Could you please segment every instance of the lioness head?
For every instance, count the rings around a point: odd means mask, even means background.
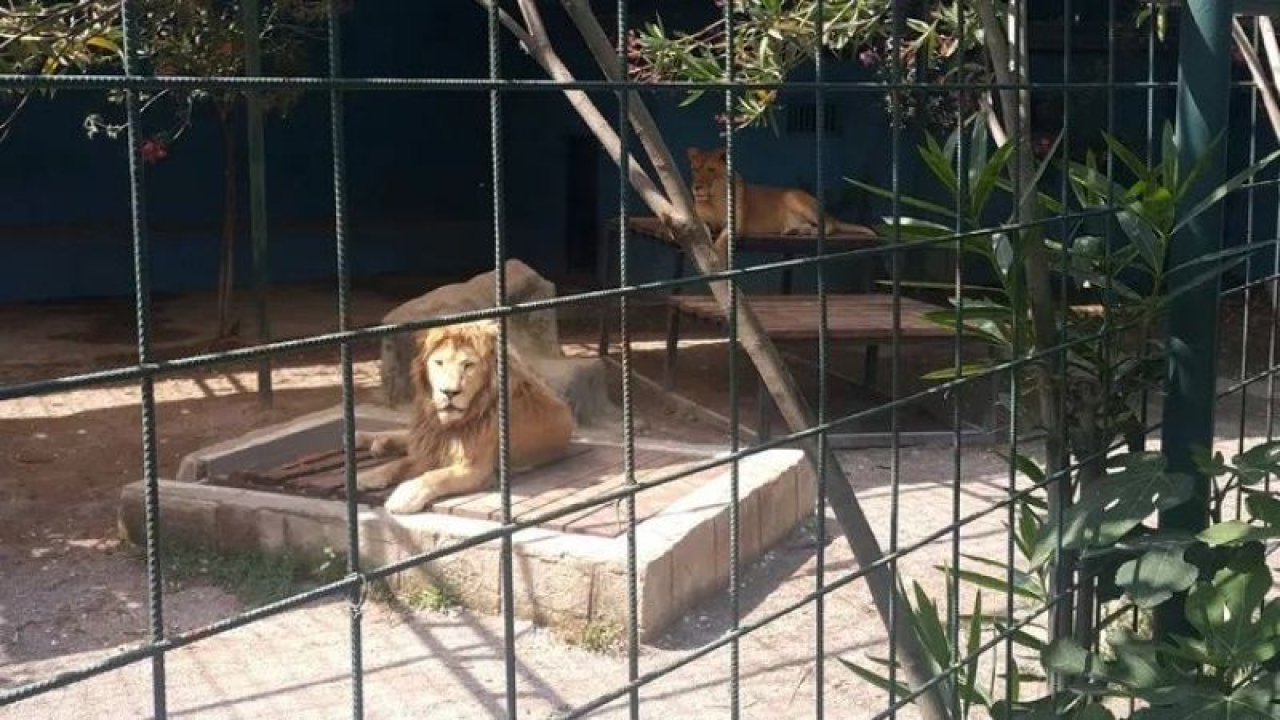
[[[446,425],[460,421],[486,409],[495,384],[497,323],[492,321],[480,321],[430,329],[420,335],[415,378],[418,382],[421,402],[429,403],[441,424]]]
[[[725,181],[727,174],[727,162],[726,149],[722,147],[705,151],[691,146],[687,151],[692,177],[692,190],[696,201],[703,203],[711,202],[726,195]]]

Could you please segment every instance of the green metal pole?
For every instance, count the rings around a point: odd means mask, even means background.
[[[1194,449],[1211,447],[1213,439],[1218,323],[1218,281],[1208,281],[1184,292],[1170,302],[1167,337],[1170,354],[1166,401],[1163,412],[1162,447],[1170,470],[1190,475],[1194,480],[1194,494],[1188,502],[1160,513],[1161,528],[1195,532],[1207,527],[1210,479],[1198,471],[1191,455]],[[1224,182],[1226,169],[1225,131],[1228,127],[1232,5],[1221,0],[1184,0],[1181,13],[1177,123],[1179,166],[1184,173],[1206,154],[1213,155],[1179,209],[1184,211],[1203,199],[1211,189]],[[1225,224],[1221,203],[1194,219],[1173,241],[1168,260],[1169,267],[1178,267],[1220,249]],[[1156,618],[1160,632],[1187,632],[1180,602],[1163,604]],[[1181,291],[1200,270],[1169,274],[1168,291]]]
[[[249,90],[246,94],[247,140],[249,167],[250,216],[254,288],[259,343],[268,343],[271,339],[267,296],[269,284],[268,255],[268,239],[265,176],[265,142],[264,138],[262,100],[258,92]],[[242,0],[241,9],[245,40],[245,54],[246,76],[262,76],[260,37],[260,11],[259,0]],[[273,397],[270,357],[263,357],[258,364],[258,383],[260,404],[268,407],[272,405]]]

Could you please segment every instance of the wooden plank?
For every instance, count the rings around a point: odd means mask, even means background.
[[[712,468],[687,477],[672,481],[661,486],[641,491],[637,495],[637,520],[648,517],[724,469]],[[670,476],[695,465],[706,459],[683,455],[672,455],[637,468],[636,479],[640,484]],[[604,511],[612,507],[612,503],[608,506],[587,508],[561,519],[560,529],[573,532],[586,532],[582,523],[592,524],[591,517],[604,517]],[[617,477],[601,493],[622,487],[625,483],[625,478]]]
[[[512,474],[512,503],[513,511],[520,501],[546,487],[554,487],[558,471],[562,473],[564,468],[578,468],[594,450],[595,446],[576,444],[571,446],[566,457],[548,465]],[[496,509],[500,510],[501,497],[496,488],[496,479],[494,485],[479,492],[445,498],[432,505],[432,511],[473,517],[488,518],[490,512]]]
[[[872,294],[830,296],[828,306],[828,333],[835,339],[891,340],[893,336],[893,296]],[[816,298],[799,296],[753,295],[748,299],[768,334],[779,339],[811,339],[819,336],[820,306]],[[901,340],[934,340],[954,337],[953,331],[926,320],[925,314],[942,308],[908,298],[900,298],[899,333]],[[724,325],[724,312],[714,298],[706,296],[675,296],[669,301],[681,311],[707,321]]]
[[[612,472],[622,473],[623,463],[622,448],[609,446],[585,446],[588,451],[571,460],[565,459],[532,471],[512,487],[512,517],[521,518],[547,510],[548,506],[558,502],[565,503],[571,502],[568,498],[589,490]],[[490,489],[465,497],[465,502],[456,500],[451,503],[438,503],[432,509],[461,516],[495,520],[501,518],[501,495]],[[645,451],[637,452],[638,461]]]
[[[718,474],[712,471],[702,471],[693,475],[675,480],[658,487],[640,491],[636,496],[636,517],[638,523],[652,516]],[[565,518],[559,529],[569,532],[615,537],[627,530],[621,504],[610,503],[594,508],[590,508]],[[666,477],[696,464],[692,462],[658,465],[637,473],[637,482],[648,482]],[[723,472],[723,467],[715,469]],[[620,483],[615,487],[621,487],[624,483]]]
[[[777,253],[797,255],[813,255],[817,253],[818,235],[792,234],[774,234],[762,234],[740,235],[735,239],[739,251]],[[881,246],[884,242],[883,238],[858,234],[835,233],[824,236],[824,248],[826,252],[839,252]],[[678,248],[661,222],[657,217],[628,217],[628,228],[634,234]],[[616,227],[616,222],[609,227]]]
[[[591,478],[591,482],[543,493],[532,502],[522,507],[519,517],[524,518],[531,515],[549,512],[591,499],[621,487],[626,480],[620,453],[617,462]],[[687,455],[647,449],[636,451],[636,469],[637,477],[646,468],[665,461],[669,458],[687,458]],[[546,527],[557,529],[563,529],[574,515],[571,515],[552,520]]]

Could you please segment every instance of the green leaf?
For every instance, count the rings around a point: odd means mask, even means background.
[[[1233,546],[1256,541],[1263,541],[1280,537],[1280,527],[1261,527],[1239,520],[1231,520],[1214,525],[1200,533],[1197,538],[1211,547],[1228,546]]]
[[[1232,458],[1232,463],[1239,474],[1242,484],[1249,485],[1261,482],[1271,475],[1280,474],[1280,441],[1272,441],[1257,445]]]
[[[974,585],[1001,593],[1009,593],[1011,588],[1006,578],[1000,578],[962,569],[939,567],[937,569]],[[1026,574],[1015,571],[1015,576],[1012,591],[1015,595],[1033,600],[1042,600],[1042,595],[1027,585],[1029,578]]]
[[[1150,269],[1158,269],[1164,266],[1164,252],[1163,245],[1155,229],[1141,217],[1131,210],[1120,210],[1115,216],[1118,224],[1137,250]]]
[[[948,637],[936,606],[918,582],[913,581],[913,588],[916,600],[915,607],[911,612],[922,643],[939,668],[947,668],[953,661],[952,653],[948,641]]]
[[[943,207],[937,204],[898,193],[897,198],[903,206],[911,207],[933,213],[943,217],[954,218],[955,214],[954,210]],[[855,179],[846,178],[846,181],[865,191],[882,198],[892,200],[895,196],[893,192]]]
[[[1252,518],[1274,528],[1280,528],[1280,500],[1268,493],[1252,492],[1245,500],[1246,507]]]
[[[1081,497],[1080,501],[1066,510],[1060,528],[1058,518],[1050,518],[1043,529],[1030,559],[1033,566],[1039,566],[1047,562],[1055,551],[1059,535],[1064,549],[1077,549],[1109,545],[1119,540],[1153,513],[1180,504],[1191,496],[1192,483],[1189,477],[1165,471],[1164,458],[1157,453],[1133,453],[1116,458],[1125,465],[1120,472],[1109,474],[1105,481],[1098,483]]]
[[[1103,138],[1111,153],[1123,163],[1137,179],[1153,184],[1159,184],[1159,178],[1148,169],[1146,162],[1126,147],[1115,137],[1110,134],[1103,132]]]
[[[1218,665],[1225,667],[1238,664],[1251,659],[1249,651],[1258,639],[1258,629],[1253,619],[1254,612],[1261,606],[1271,585],[1271,574],[1261,553],[1239,554],[1226,568],[1216,573],[1210,583],[1198,583],[1188,594],[1185,608],[1187,619],[1205,641],[1211,654],[1219,659]]]
[[[1173,551],[1152,551],[1121,565],[1116,574],[1116,582],[1139,608],[1150,609],[1168,600],[1176,593],[1188,590],[1198,577],[1198,569],[1183,559],[1183,549]]]
[[[1213,190],[1190,210],[1185,213],[1170,234],[1176,234],[1190,222],[1248,181],[1257,173],[1280,157],[1280,149],[1269,154]]]
[[[995,152],[983,168],[973,183],[970,199],[970,215],[975,221],[983,215],[990,197],[1015,148],[1015,143],[1007,143]],[[1029,189],[1033,191],[1035,186],[1033,183]]]
[[[910,687],[898,680],[891,685],[888,678],[869,670],[841,657],[836,657],[844,666],[865,681],[887,692],[893,686],[898,697],[905,697],[911,694]]]
[[[1041,661],[1045,668],[1056,673],[1073,676],[1082,676],[1093,673],[1095,666],[1095,659],[1086,649],[1082,647],[1072,638],[1058,638],[1048,645],[1041,654]]]
[[[927,167],[953,196],[958,192],[958,180],[955,175],[952,165],[942,149],[931,135],[925,134],[926,145],[918,148],[918,152]]]
[[[973,693],[979,694],[978,704],[983,705],[989,705],[988,699],[980,695],[977,685],[977,676],[982,633],[982,594],[978,591],[975,595],[973,611],[968,629],[967,642],[965,657],[970,658],[966,670],[963,681],[963,686]],[[964,698],[964,707],[960,717],[968,717],[969,710],[973,702],[968,698]]]
[[[115,55],[122,55],[122,51],[120,47],[116,42],[109,38],[104,36],[94,36],[85,40],[85,45],[91,47],[106,51]]]
[[[1131,720],[1274,720],[1277,712],[1273,675],[1229,693],[1225,692],[1211,682],[1187,683],[1174,686],[1148,699],[1152,706],[1138,710],[1131,715]]]

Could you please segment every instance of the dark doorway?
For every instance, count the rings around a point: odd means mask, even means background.
[[[567,185],[566,232],[566,256],[567,270],[574,274],[595,272],[599,226],[598,215],[598,160],[599,146],[595,140],[586,136],[576,136],[568,139],[567,147],[566,178]]]

